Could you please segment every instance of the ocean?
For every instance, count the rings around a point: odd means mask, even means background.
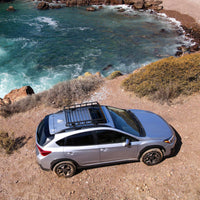
[[[114,71],[119,70],[123,73],[130,73],[140,67],[162,58],[174,55],[178,46],[184,44],[189,45],[190,41],[185,36],[178,33],[182,31],[179,23],[162,15],[152,14],[148,11],[134,11],[130,7],[122,5],[116,6],[103,6],[103,9],[93,12],[88,12],[85,7],[80,7],[56,9],[43,11],[37,10],[35,2],[21,0],[17,0],[13,3],[4,3],[0,4],[0,96],[1,98],[13,89],[28,85],[37,93],[50,88],[54,85],[59,82],[76,78],[86,72],[94,73],[98,71],[105,77]],[[15,7],[16,12],[9,12],[5,10],[11,5]],[[125,12],[117,12],[120,7],[125,8]]]

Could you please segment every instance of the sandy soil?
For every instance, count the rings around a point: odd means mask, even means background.
[[[40,169],[36,162],[35,151],[35,130],[39,122],[47,114],[58,110],[50,108],[38,108],[23,114],[19,114],[7,119],[0,118],[0,128],[10,132],[14,132],[16,137],[26,136],[26,139],[22,139],[24,146],[10,156],[0,153],[0,198],[1,200],[42,199],[70,199],[98,200],[102,199],[151,200],[167,200],[175,199],[186,200],[190,199],[195,200],[199,200],[200,194],[200,148],[199,144],[200,138],[198,131],[200,128],[200,120],[199,116],[200,112],[200,95],[196,95],[189,97],[177,100],[177,103],[170,106],[165,104],[163,105],[149,101],[144,98],[141,99],[128,92],[124,92],[120,87],[120,83],[124,76],[111,81],[107,81],[101,89],[92,95],[91,100],[97,100],[101,103],[115,106],[123,108],[135,108],[153,111],[165,118],[177,131],[181,137],[183,143],[179,152],[176,156],[167,159],[158,165],[151,167],[146,166],[142,163],[136,162],[118,165],[100,167],[81,171],[73,177],[69,179],[59,178],[52,172],[47,172]]]
[[[163,0],[163,6],[165,10],[173,10],[181,13],[184,14],[191,16],[195,19],[198,24],[200,24],[200,1],[198,0]]]

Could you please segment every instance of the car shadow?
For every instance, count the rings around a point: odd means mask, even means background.
[[[124,161],[112,163],[107,164],[103,164],[91,166],[80,168],[78,168],[75,175],[79,174],[80,173],[85,170],[95,169],[100,168],[112,166],[118,165],[116,166],[122,165],[126,165],[127,164],[141,162],[139,161],[135,160],[137,161]]]
[[[13,151],[16,150],[17,150],[23,147],[32,137],[33,136],[31,136],[27,138],[25,137],[27,136],[23,136],[15,138]]]

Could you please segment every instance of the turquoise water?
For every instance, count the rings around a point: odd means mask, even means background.
[[[44,11],[37,10],[34,2],[16,1],[12,4],[0,4],[0,97],[2,97],[11,90],[15,88],[19,88],[25,85],[30,85],[36,93],[48,89],[58,82],[71,79],[83,74],[87,71],[94,73],[99,71],[105,76],[118,69],[124,73],[130,73],[135,69],[143,65],[170,55],[174,55],[176,51],[176,47],[185,42],[185,38],[177,34],[178,27],[176,23],[171,23],[167,18],[144,12],[136,12],[127,7],[125,13],[121,13],[117,12],[116,6],[109,6],[97,12],[88,12],[83,8],[67,8]],[[15,12],[7,12],[6,9],[9,5],[13,5],[17,11]],[[113,65],[109,69],[105,70],[107,65]],[[165,29],[165,31],[160,30]]]

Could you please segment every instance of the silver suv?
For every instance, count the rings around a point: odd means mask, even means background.
[[[162,161],[163,157],[169,155],[174,147],[177,139],[173,130],[161,117],[151,112],[147,111],[131,109],[129,110],[121,109],[108,106],[102,106],[97,102],[87,102],[89,103],[78,104],[67,107],[56,113],[48,115],[42,120],[37,129],[36,136],[36,150],[37,160],[42,169],[52,170],[59,176],[70,177],[75,174],[77,168],[95,165],[126,161],[139,160],[143,161],[146,165],[154,165]]]

